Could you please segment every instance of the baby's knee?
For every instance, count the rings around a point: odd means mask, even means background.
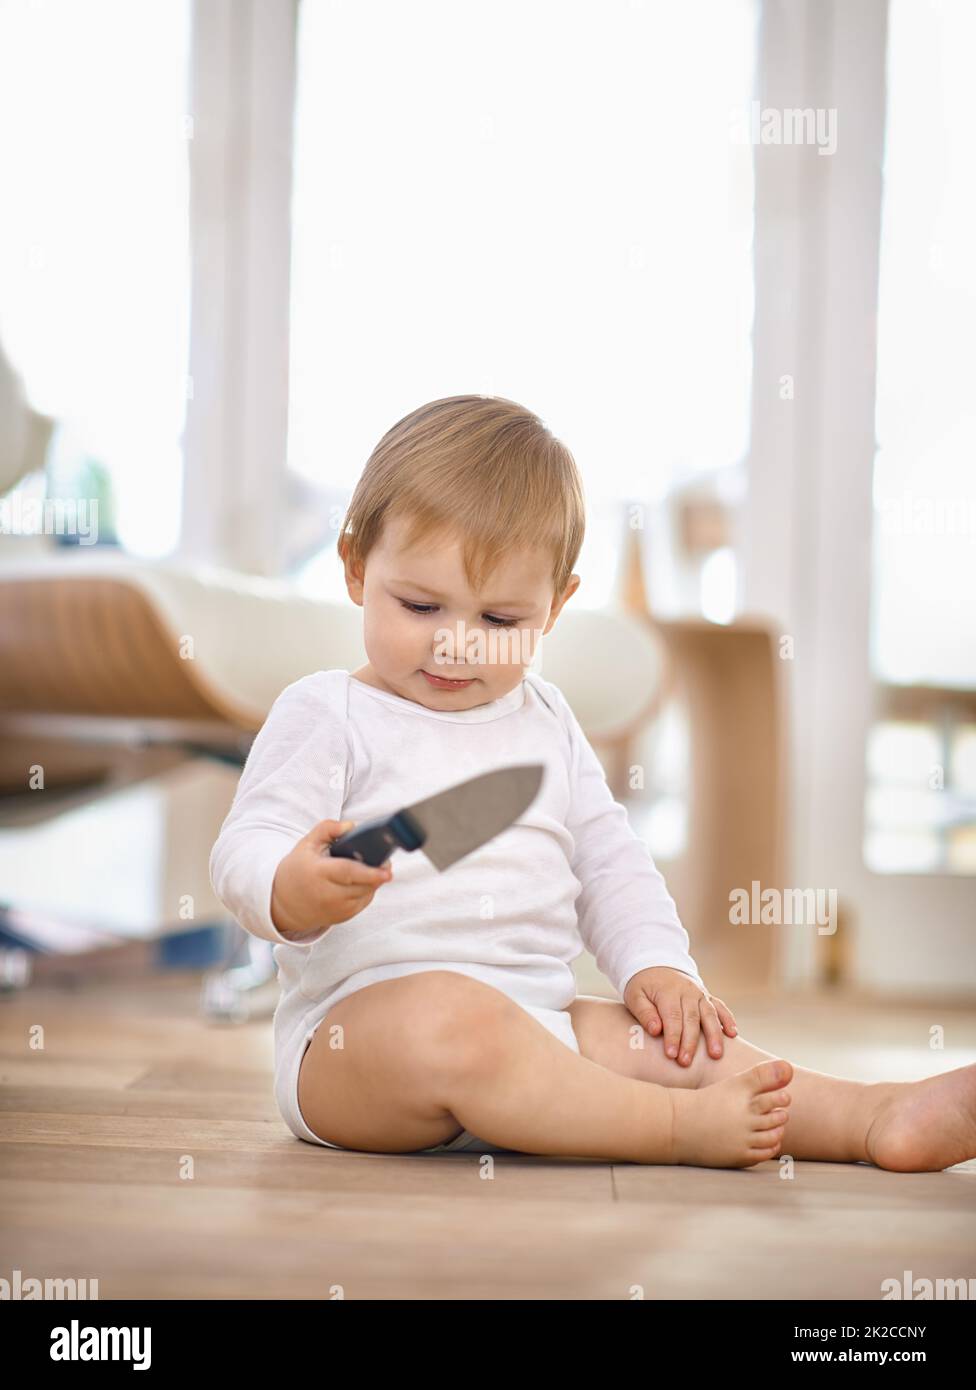
[[[499,1039],[506,1018],[515,1017],[520,1007],[505,994],[484,982],[458,972],[440,970],[419,973],[413,977],[417,985],[412,1016],[415,1024],[412,1040],[423,1054],[425,1064],[438,1070],[467,1071],[490,1062],[492,1051]]]

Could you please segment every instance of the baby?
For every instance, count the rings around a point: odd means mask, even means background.
[[[431,402],[403,418],[379,441],[355,489],[338,542],[350,598],[363,607],[367,663],[357,671],[321,670],[292,683],[278,697],[254,742],[209,863],[215,893],[246,930],[272,941],[282,992],[275,1020],[275,1099],[293,1134],[314,1144],[380,1152],[510,1151],[654,1163],[746,1168],[786,1152],[798,1159],[865,1162],[900,1171],[941,1169],[976,1156],[976,1065],[914,1083],[861,1083],[794,1066],[738,1037],[732,1011],[702,981],[664,879],[609,790],[601,765],[558,687],[526,667],[580,581],[573,571],[584,535],[584,495],[573,456],[533,413],[507,399],[461,396]],[[322,852],[337,836],[482,772],[530,761],[545,765],[536,800],[506,830],[440,873],[419,849],[376,868]],[[621,999],[577,995],[572,962],[586,945]]]

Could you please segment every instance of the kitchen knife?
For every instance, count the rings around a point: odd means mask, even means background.
[[[533,802],[543,778],[544,764],[524,764],[493,770],[457,784],[388,816],[371,819],[334,841],[322,851],[337,857],[349,857],[374,867],[383,863],[398,847],[411,852],[420,848],[441,872],[507,828]]]

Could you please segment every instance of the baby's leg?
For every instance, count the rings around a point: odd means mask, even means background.
[[[934,1171],[976,1157],[976,1064],[917,1082],[865,1083],[794,1065],[790,1088],[792,1099],[781,1151],[804,1160],[848,1162],[864,1161],[898,1171]],[[627,1076],[681,1089],[708,1087],[774,1056],[740,1037],[722,1036],[723,1057],[715,1058],[708,1053],[703,1033],[691,1063],[685,1066],[665,1055],[661,1036],[648,1035],[621,1002],[593,996],[579,996],[568,1008],[582,1054]],[[633,1048],[630,1040],[642,1037],[642,1046]]]
[[[505,994],[460,972],[431,970],[376,983],[353,993],[330,1010],[304,1055],[299,1078],[299,1102],[306,1122],[319,1137],[344,1146],[383,1152],[406,1152],[444,1142],[465,1128],[492,1143],[523,1152],[654,1163],[691,1163],[706,1166],[747,1167],[775,1156],[784,1131],[791,1068],[787,1062],[769,1061],[699,1092],[679,1093],[620,1075],[574,1052]]]

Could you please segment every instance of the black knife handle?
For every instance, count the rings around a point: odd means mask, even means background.
[[[366,822],[332,842],[324,851],[335,857],[345,857],[354,859],[371,866],[380,866],[399,847],[411,852],[422,846],[426,836],[419,824],[404,810],[389,817],[381,817]]]

